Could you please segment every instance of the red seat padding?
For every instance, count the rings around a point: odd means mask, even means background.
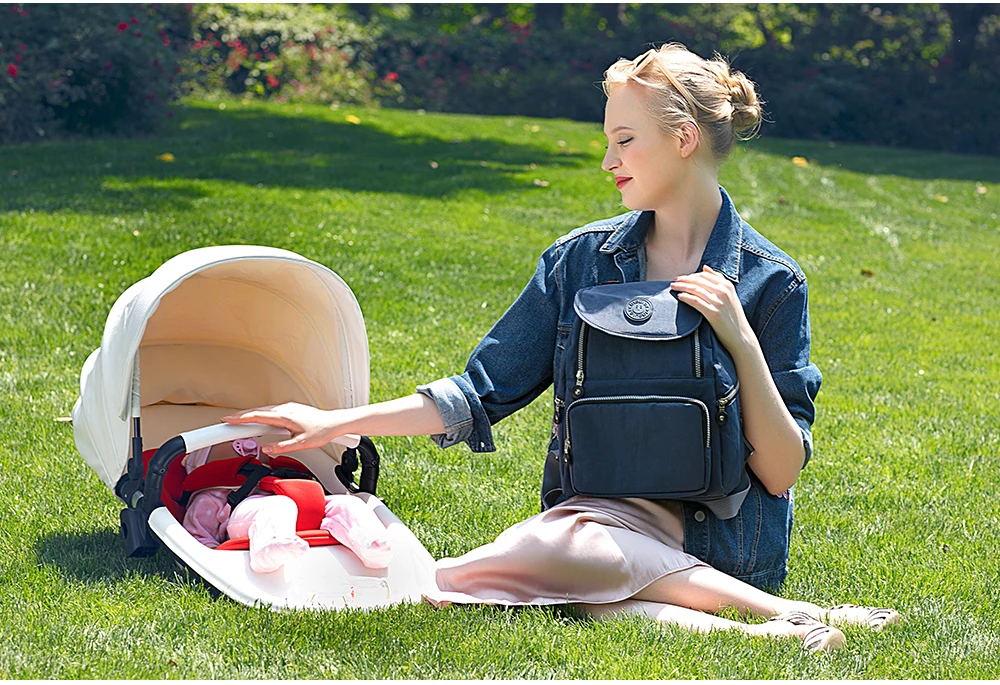
[[[182,489],[187,492],[193,493],[206,489],[216,487],[238,487],[246,481],[246,477],[238,473],[239,469],[249,463],[257,464],[261,463],[252,457],[236,457],[209,462],[195,469],[184,478],[182,484]]]
[[[295,533],[305,540],[311,546],[327,546],[340,544],[331,534],[328,530],[302,530]],[[227,540],[218,546],[216,550],[230,551],[249,550],[249,537],[241,537]]]
[[[260,481],[261,489],[290,497],[297,505],[298,513],[296,524],[296,530],[311,530],[318,529],[325,515],[325,495],[322,487],[317,481],[300,479],[279,479],[266,477]]]

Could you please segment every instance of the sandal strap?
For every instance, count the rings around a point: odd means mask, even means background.
[[[803,646],[810,651],[814,651],[825,650],[835,648],[844,642],[842,639],[835,641],[828,642],[827,638],[839,632],[836,628],[831,627],[824,624],[820,624],[808,632],[803,638]]]
[[[842,610],[855,610],[859,612],[866,612],[863,618],[858,623],[873,628],[879,627],[892,618],[896,611],[886,608],[861,606],[852,604],[842,604],[831,607],[828,611],[828,614]]]
[[[797,626],[801,626],[813,624],[817,624],[817,626],[826,626],[823,622],[803,611],[792,611],[767,619],[770,621],[782,621],[790,623]]]

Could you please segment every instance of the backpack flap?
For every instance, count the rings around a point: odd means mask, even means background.
[[[696,309],[678,300],[676,294],[669,289],[670,282],[633,282],[629,283],[600,285],[579,290],[575,296],[574,308],[578,316],[590,326],[613,336],[643,339],[672,339],[687,336],[696,330],[704,318]]]

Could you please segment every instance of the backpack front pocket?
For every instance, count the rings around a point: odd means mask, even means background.
[[[566,411],[566,441],[564,445],[565,465],[574,491],[582,495],[610,497],[640,497],[666,499],[699,495],[708,489],[711,477],[711,450],[712,430],[709,410],[705,402],[697,398],[675,395],[642,394],[582,398],[570,403]]]

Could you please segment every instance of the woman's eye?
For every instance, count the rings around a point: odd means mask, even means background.
[[[623,145],[631,141],[632,140],[631,136],[630,138],[623,140],[619,141],[618,143],[619,145]]]

